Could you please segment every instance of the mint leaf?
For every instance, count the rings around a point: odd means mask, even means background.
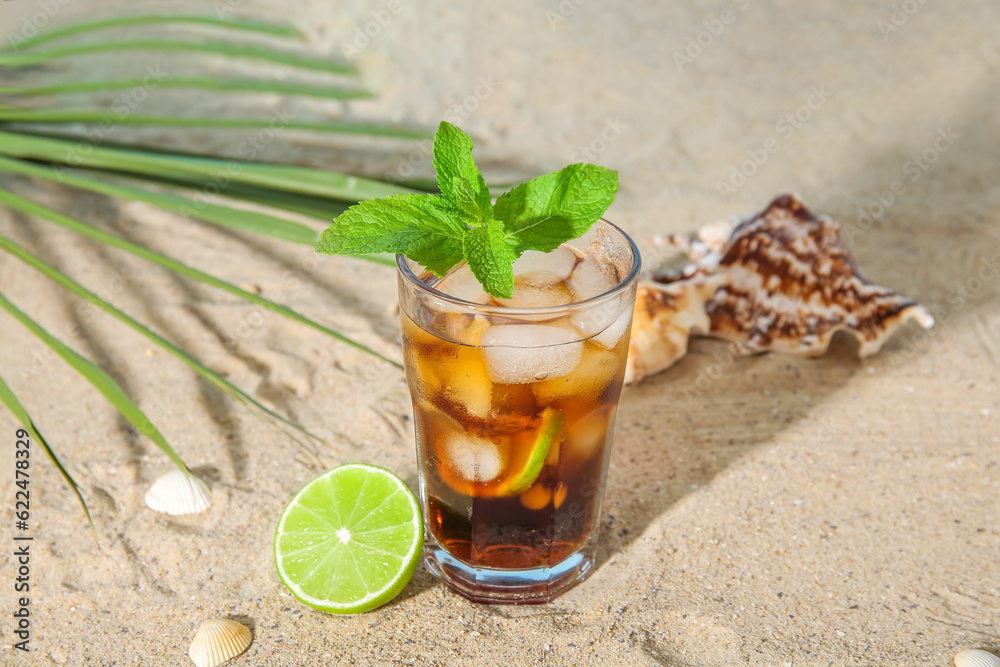
[[[576,164],[539,177],[518,186],[498,199],[494,207],[494,216],[504,223],[507,238],[515,245],[515,253],[518,257],[524,250],[532,249],[549,252],[564,242],[581,236],[600,218],[614,200],[618,187],[618,176],[615,171],[591,164]]]
[[[513,249],[504,241],[505,231],[501,222],[494,220],[487,220],[480,226],[467,231],[464,238],[463,249],[464,256],[472,272],[487,292],[496,297],[511,298],[514,288],[513,263],[515,259]]]
[[[454,194],[454,209],[461,214],[471,226],[475,226],[484,221],[493,219],[493,213],[492,206],[488,206],[484,211],[480,206],[475,197],[472,186],[466,178],[455,177],[453,190]]]
[[[612,204],[618,188],[617,172],[591,164],[577,164],[534,179],[507,192],[493,205],[485,180],[474,163],[471,138],[451,123],[441,122],[435,136],[433,149],[434,163],[441,195],[405,195],[361,202],[340,215],[322,235],[316,251],[348,255],[390,252],[403,254],[441,277],[464,258],[483,287],[495,297],[508,298],[514,293],[513,261],[528,249],[550,252],[566,241],[582,236]]]
[[[435,135],[433,147],[433,163],[443,199],[448,203],[456,206],[455,178],[464,179],[470,184],[476,203],[482,211],[492,210],[492,201],[484,179],[475,164],[472,152],[472,143],[470,137],[457,127],[443,120]]]
[[[429,195],[401,195],[381,199],[367,200],[351,207],[335,219],[333,225],[323,232],[316,251],[328,254],[353,255],[390,252],[403,254],[439,275],[443,275],[463,258],[463,237],[466,231],[465,225],[435,205],[436,197]]]

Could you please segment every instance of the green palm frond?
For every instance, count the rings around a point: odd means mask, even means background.
[[[114,197],[148,203],[173,212],[194,217],[230,228],[298,243],[315,246],[319,236],[318,232],[300,223],[257,212],[242,210],[170,194],[149,191],[141,188],[124,186],[78,175],[74,172],[58,172],[49,167],[40,166],[32,163],[0,157],[0,172],[15,173],[42,178]]]
[[[301,32],[289,25],[235,18],[229,19],[199,15],[179,15],[137,14],[72,24],[16,41],[15,46],[18,50],[28,48],[74,35],[116,28],[152,25],[190,24],[291,38],[302,38]]]
[[[71,136],[81,127],[136,126],[262,131],[347,135],[342,141],[429,141],[433,134],[421,129],[340,117],[299,120],[285,113],[271,118],[212,116],[152,115],[106,108],[53,106],[53,96],[91,94],[151,87],[146,80],[127,75],[94,80],[67,74],[63,64],[75,65],[77,55],[128,54],[129,64],[143,66],[146,53],[213,56],[212,65],[248,61],[283,66],[296,78],[275,75],[247,78],[225,72],[205,74],[209,69],[157,79],[167,96],[189,88],[212,94],[242,93],[345,100],[368,97],[352,64],[304,52],[301,32],[288,25],[244,18],[227,19],[195,15],[138,14],[70,23],[28,38],[16,39],[0,56],[0,67],[7,76],[0,94],[0,173],[42,179],[65,187],[153,205],[164,210],[259,237],[313,246],[322,227],[356,201],[420,191],[363,175],[256,161],[256,151],[241,161],[214,154],[195,155],[138,144],[112,146]],[[402,369],[397,361],[290,308],[243,289],[223,279],[14,193],[13,181],[0,181],[0,205],[61,227],[103,245],[125,251],[188,279],[222,290],[247,303],[262,307]],[[89,302],[177,358],[223,393],[295,439],[295,432],[317,439],[301,426],[270,409],[192,355],[1,233],[0,248],[46,276],[55,286]],[[0,305],[97,388],[115,407],[184,471],[186,466],[157,428],[106,372],[57,339],[0,293]],[[92,521],[81,491],[11,390],[0,377],[0,400],[43,447],[73,490]],[[117,34],[119,29],[169,27],[169,33],[148,38]],[[184,34],[190,28],[225,32],[226,41],[198,33]],[[389,254],[364,258],[389,268],[396,264]],[[240,37],[266,36],[266,41],[240,42]],[[99,33],[100,41],[71,39]],[[37,48],[64,39],[66,46]]]
[[[56,162],[70,160],[81,165],[143,175],[154,178],[171,177],[192,180],[206,184],[235,183],[281,191],[354,202],[369,199],[416,192],[410,189],[367,178],[329,171],[288,165],[264,164],[198,157],[172,155],[148,151],[92,146],[88,146],[86,151],[75,150],[79,141],[19,134],[0,130],[0,154],[15,157]],[[5,116],[0,111],[0,121]]]
[[[171,77],[163,79],[155,84],[157,88],[199,89],[220,92],[255,92],[343,100],[371,98],[373,94],[362,89],[274,82],[249,79],[228,79],[193,77]],[[23,97],[122,90],[127,90],[150,85],[149,80],[144,78],[71,82],[22,88],[14,87],[0,87],[0,94],[13,95]]]
[[[95,540],[97,540],[96,530],[89,509],[77,483],[58,458],[50,445],[41,433],[27,411],[7,384],[1,375],[0,377],[0,400],[31,435],[35,442],[40,443],[47,456],[53,463],[73,491],[82,507]]]
[[[41,64],[73,57],[107,53],[142,52],[201,53],[225,56],[230,58],[260,61],[301,69],[338,74],[352,74],[356,72],[354,66],[347,63],[308,56],[290,51],[284,51],[256,45],[208,40],[191,41],[164,39],[140,39],[134,40],[106,41],[25,53],[21,52],[0,54],[0,66],[6,67]]]
[[[125,251],[173,271],[181,275],[223,290],[240,298],[282,315],[385,361],[401,369],[401,364],[342,334],[312,320],[287,307],[242,289],[230,283],[137,244],[125,240],[108,232],[75,220],[42,205],[9,192],[0,189],[0,203],[19,211],[51,222],[99,242]]]
[[[117,382],[101,368],[61,342],[38,324],[0,293],[0,306],[19,321],[98,390],[118,411],[142,433],[155,443],[183,472],[190,473],[188,468],[152,422],[128,396]]]
[[[281,118],[269,119],[239,119],[204,117],[149,116],[146,115],[89,110],[16,109],[9,107],[0,110],[0,122],[41,123],[71,123],[149,126],[160,126],[186,128],[297,130],[310,132],[369,136],[406,139],[427,139],[432,136],[424,131],[401,127],[356,122],[334,121],[320,123],[295,121]]]
[[[280,421],[300,431],[313,439],[320,439],[302,427],[269,409],[182,349],[173,344],[114,306],[4,236],[0,234],[0,247],[63,287],[113,316],[179,359],[211,383],[235,400],[254,412],[262,413],[272,419]]]

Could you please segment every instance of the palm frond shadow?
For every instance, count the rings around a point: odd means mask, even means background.
[[[118,255],[109,246],[125,249],[167,269],[170,287],[181,295],[182,307],[198,326],[259,377],[267,371],[252,355],[241,353],[205,307],[205,299],[189,277],[223,289],[234,296],[304,324],[398,368],[399,363],[280,304],[270,303],[207,273],[191,270],[152,248],[147,235],[118,220],[122,211],[111,197],[135,198],[177,213],[194,194],[214,192],[248,203],[254,211],[263,203],[280,231],[269,230],[267,217],[243,213],[243,206],[215,207],[215,222],[197,224],[230,241],[242,242],[251,257],[287,269],[294,268],[269,242],[257,241],[254,234],[309,244],[316,242],[309,230],[293,220],[304,213],[314,229],[354,201],[407,189],[380,177],[368,178],[359,167],[373,163],[401,163],[391,154],[429,136],[425,130],[350,117],[344,99],[367,95],[352,65],[316,56],[285,40],[301,37],[286,25],[257,21],[218,22],[190,16],[112,17],[54,28],[45,36],[0,54],[5,88],[0,88],[0,148],[6,173],[0,183],[4,203],[16,212],[12,222],[26,249],[11,241],[3,248],[28,262],[73,294],[57,289],[61,309],[76,331],[74,342],[115,377],[125,396],[135,393],[135,381],[126,358],[78,313],[79,296],[92,301],[95,295],[56,268],[69,258],[46,243],[42,225],[52,221],[82,236],[78,250],[99,263],[112,263]],[[231,64],[249,58],[268,61],[253,77],[224,75],[180,74],[159,93],[196,88],[208,91],[210,104],[193,108],[210,114],[192,118],[182,98],[156,108],[167,115],[149,116],[131,112],[117,121],[136,130],[118,153],[103,127],[97,140],[80,137],[79,127],[109,119],[106,103],[133,80],[127,73],[95,79],[83,64],[51,56],[63,54],[104,54],[123,49],[160,52],[157,62],[169,64],[164,52],[175,53],[180,65],[197,53],[210,54],[214,62]],[[128,325],[196,369],[199,400],[225,437],[236,480],[245,478],[247,454],[233,432],[236,421],[230,402],[222,398],[219,389],[280,429],[316,456],[312,442],[284,428],[287,424],[316,439],[295,422],[296,403],[280,392],[259,393],[289,418],[274,412],[212,371],[172,343],[185,337],[178,324],[156,307],[157,293],[139,278],[124,286],[143,312]],[[328,98],[303,120],[285,123],[290,133],[275,132],[264,151],[240,162],[240,168],[220,186],[219,171],[234,158],[204,137],[228,137],[239,142],[239,133],[272,127],[274,122],[261,105],[242,105],[243,119],[219,112],[220,101],[231,94],[249,99],[260,94],[276,95],[302,109],[297,98]],[[130,452],[130,465],[138,470],[145,448],[138,431],[151,427],[158,445],[184,467],[145,414],[132,408],[132,419],[144,419],[144,427],[137,430],[123,417],[118,421]],[[364,300],[316,274],[299,275],[351,313],[370,320]],[[323,139],[342,174],[306,167],[304,132]],[[213,27],[232,33],[263,33],[266,38],[240,42],[238,34],[226,42],[178,29],[185,23]],[[155,126],[175,128],[158,135],[182,146],[214,146],[205,156],[173,149],[143,138],[143,129]],[[138,26],[169,26],[168,39],[130,35],[116,42],[114,30]],[[58,200],[48,212],[17,193],[46,182],[45,200]],[[81,224],[60,213],[69,209],[82,214],[87,207],[105,208],[102,222]],[[397,338],[390,325],[376,317],[371,325],[386,342]],[[59,187],[58,170],[67,170],[81,178]],[[127,324],[131,316],[105,303],[100,307]],[[295,75],[287,79],[274,73],[283,67]],[[119,61],[126,70],[139,60]],[[216,225],[229,225],[242,230],[237,233]],[[78,189],[89,185],[103,194]],[[34,48],[50,40],[59,44]],[[131,178],[123,184],[115,173]],[[102,190],[94,183],[112,183]],[[281,155],[284,163],[269,161]]]
[[[130,395],[135,394],[130,378],[128,365],[93,328],[90,322],[81,315],[78,298],[62,290],[55,292],[64,315],[77,335],[73,344],[88,354],[92,360],[100,366]],[[23,213],[15,211],[12,217],[14,223],[21,231],[31,251],[49,264],[56,266],[62,265],[64,259],[52,245],[45,242],[40,229]],[[117,423],[129,452],[129,466],[138,472],[142,460],[146,452],[138,433],[130,422],[118,414]],[[97,244],[83,240],[80,247],[85,252],[93,252],[104,261],[110,261]]]

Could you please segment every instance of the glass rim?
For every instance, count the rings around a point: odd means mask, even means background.
[[[408,265],[406,255],[396,254],[396,264],[399,272],[405,280],[419,290],[456,307],[499,315],[539,315],[558,314],[588,306],[611,298],[624,290],[636,280],[641,269],[641,257],[638,247],[630,236],[620,228],[603,217],[596,221],[605,225],[625,240],[632,254],[632,265],[626,276],[610,289],[600,294],[581,301],[553,306],[537,307],[512,307],[498,306],[467,301],[440,291],[421,281]]]

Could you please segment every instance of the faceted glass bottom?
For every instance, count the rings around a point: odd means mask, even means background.
[[[497,569],[471,566],[453,557],[444,549],[431,541],[425,546],[424,563],[428,570],[439,578],[454,591],[473,602],[492,604],[541,604],[551,601],[586,579],[591,572],[594,562],[595,541],[591,540],[580,549],[554,566],[528,569]]]

